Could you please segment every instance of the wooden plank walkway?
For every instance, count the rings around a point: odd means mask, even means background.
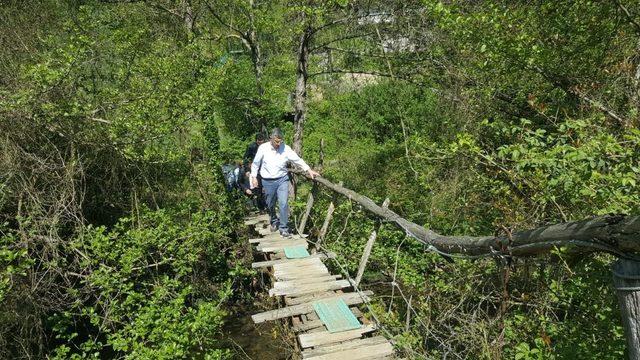
[[[287,318],[291,319],[292,329],[296,335],[303,359],[323,360],[332,359],[348,360],[381,359],[395,359],[394,349],[390,341],[381,336],[375,336],[376,326],[365,319],[357,306],[374,294],[370,290],[361,293],[349,292],[352,284],[340,275],[331,274],[322,261],[333,255],[313,254],[306,258],[288,259],[284,253],[284,247],[293,246],[303,246],[309,249],[309,243],[302,237],[296,235],[289,239],[284,239],[277,233],[271,233],[268,228],[268,215],[257,215],[245,219],[245,225],[252,226],[261,237],[250,239],[249,243],[256,246],[255,251],[265,254],[266,260],[253,263],[251,267],[266,270],[271,277],[273,286],[269,291],[269,296],[279,296],[283,298],[284,307],[253,315],[252,318],[255,323]],[[348,305],[350,310],[363,324],[359,329],[330,333],[314,311],[313,303],[320,300],[340,298]]]

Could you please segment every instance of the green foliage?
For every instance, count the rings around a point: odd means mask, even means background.
[[[6,230],[7,224],[4,224],[0,230],[0,302],[4,301],[5,295],[12,290],[13,283],[13,279],[18,276],[25,276],[27,271],[34,263],[33,259],[29,259],[27,249],[16,247],[16,235],[11,232]]]
[[[42,36],[16,72],[0,92],[0,126],[6,134],[0,139],[2,176],[0,211],[5,225],[0,246],[0,357],[115,358],[222,358],[230,355],[219,343],[226,304],[232,293],[234,280],[247,276],[229,269],[225,255],[236,245],[230,240],[239,214],[228,201],[219,172],[218,134],[205,131],[214,121],[214,95],[220,70],[211,66],[222,52],[205,41],[183,42],[172,18],[144,4],[101,4],[93,2],[54,7],[58,13],[51,15],[52,29]]]
[[[177,213],[165,210],[153,211],[144,210],[139,217],[121,219],[111,232],[103,228],[88,228],[71,246],[84,255],[80,267],[91,270],[82,280],[85,285],[82,292],[89,296],[88,301],[78,302],[64,312],[54,315],[51,320],[58,339],[64,343],[55,350],[59,358],[88,358],[120,354],[130,359],[191,358],[198,355],[207,358],[222,358],[226,352],[216,349],[216,340],[225,312],[219,307],[231,295],[230,280],[227,274],[225,254],[218,249],[230,246],[223,229],[212,225],[221,223],[215,212]],[[193,277],[204,279],[218,287],[214,293],[204,284],[193,283]],[[79,331],[77,323],[82,323],[87,327]],[[70,288],[71,293],[79,290]]]
[[[0,253],[0,357],[111,358],[223,358],[231,355],[219,343],[225,307],[237,285],[253,274],[243,266],[241,252],[231,236],[242,213],[239,199],[224,192],[219,165],[239,158],[257,131],[279,125],[291,139],[292,91],[295,86],[298,45],[303,31],[311,31],[304,158],[318,164],[321,139],[325,140],[323,174],[380,202],[389,196],[394,212],[443,234],[489,234],[606,213],[636,213],[640,208],[638,181],[640,148],[637,1],[576,1],[559,3],[402,1],[365,3],[349,1],[306,2],[214,0],[119,2],[10,1],[0,9],[1,32],[0,74],[0,214],[3,222]],[[593,254],[581,259],[567,248],[536,260],[448,262],[389,226],[382,226],[363,283],[379,294],[370,310],[394,332],[399,349],[409,356],[537,359],[622,357],[624,344],[608,273],[611,257]],[[354,274],[367,236],[377,225],[349,202],[339,203],[326,243]],[[328,198],[319,199],[309,226],[319,227]],[[502,278],[509,267],[508,299],[504,299]],[[406,308],[405,297],[412,297],[412,311]],[[380,14],[361,16],[369,7]],[[412,326],[405,329],[407,311]],[[304,203],[291,206],[299,213]]]

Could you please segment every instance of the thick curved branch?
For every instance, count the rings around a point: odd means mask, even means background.
[[[557,248],[566,246],[584,248],[590,251],[600,251],[610,253],[622,257],[633,257],[633,253],[640,252],[640,216],[612,215],[606,215],[578,221],[543,226],[530,230],[513,233],[511,237],[505,236],[444,236],[403,218],[391,210],[382,208],[369,198],[354,191],[333,183],[322,177],[316,177],[314,181],[337,193],[341,194],[358,203],[364,208],[379,217],[401,228],[409,235],[426,245],[435,247],[438,251],[450,254],[461,254],[473,256],[484,255],[534,256],[540,254],[550,252]]]
[[[247,40],[245,41],[250,41],[250,39],[247,39],[246,33],[228,23],[224,21],[211,5],[208,1],[204,1],[205,4],[211,15],[222,25],[235,32],[241,37],[245,39]]]

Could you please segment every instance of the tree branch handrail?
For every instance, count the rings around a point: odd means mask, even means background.
[[[568,246],[609,253],[622,258],[636,259],[635,253],[640,252],[640,216],[635,216],[616,214],[600,216],[582,220],[548,225],[528,230],[515,232],[509,236],[450,236],[442,235],[406,219],[389,209],[384,209],[369,198],[354,191],[331,182],[322,176],[318,176],[312,181],[348,198],[382,219],[399,227],[412,237],[440,253],[448,255],[455,254],[472,257],[487,256],[533,256],[549,252],[561,247]],[[295,169],[294,173],[303,174]]]

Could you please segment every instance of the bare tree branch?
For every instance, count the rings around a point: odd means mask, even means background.
[[[616,4],[622,11],[625,15],[630,24],[632,24],[635,28],[637,34],[640,35],[640,24],[629,11],[619,0],[613,0]]]

